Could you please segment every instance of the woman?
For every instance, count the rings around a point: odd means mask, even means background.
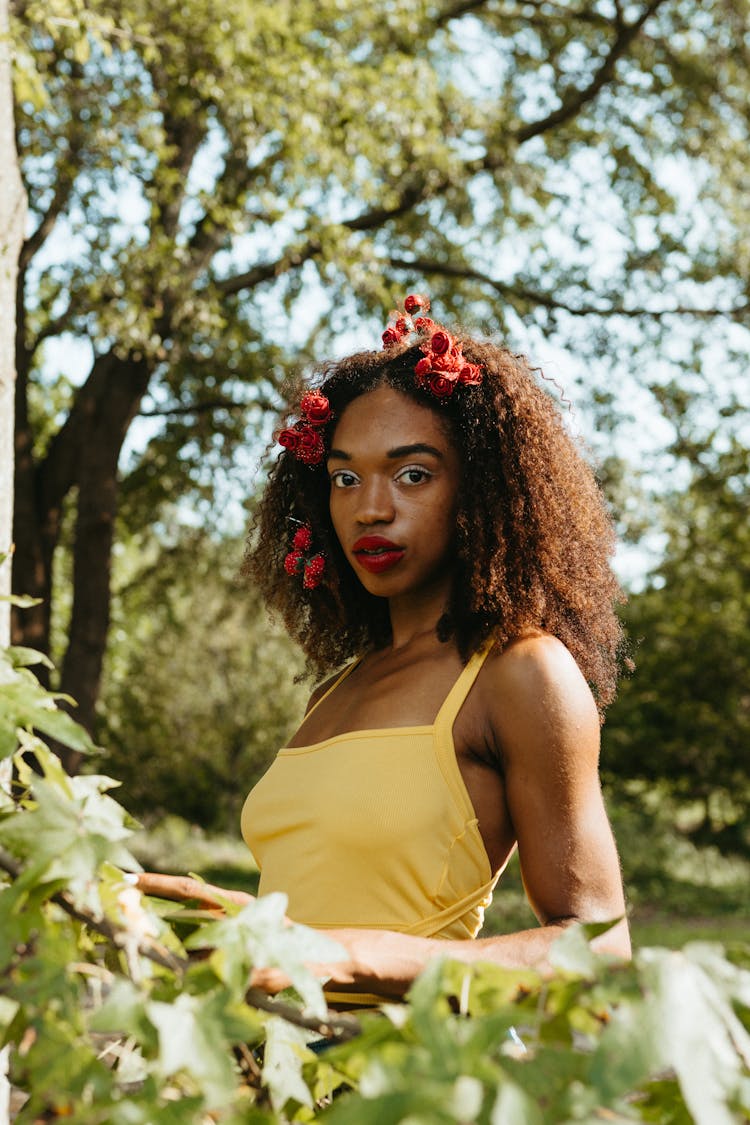
[[[328,930],[345,948],[349,959],[322,968],[332,1002],[364,1003],[401,995],[436,954],[513,966],[544,965],[551,943],[571,921],[619,921],[597,941],[599,949],[627,957],[629,943],[619,865],[598,782],[599,715],[614,694],[620,632],[612,606],[620,593],[609,565],[614,534],[592,475],[525,360],[494,344],[449,332],[427,317],[428,300],[413,294],[383,333],[384,350],[357,354],[325,368],[320,386],[302,397],[299,419],[279,434],[283,448],[260,506],[244,566],[320,674],[346,666],[314,692],[302,725],[246,800],[242,831],[261,867],[260,893],[286,892],[291,919]],[[516,845],[528,898],[541,924],[533,930],[475,940],[494,886]],[[282,983],[269,972],[255,982],[272,989]]]

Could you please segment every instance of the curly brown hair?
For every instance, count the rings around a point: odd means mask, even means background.
[[[449,603],[437,629],[441,641],[453,640],[464,662],[491,636],[501,646],[534,627],[558,637],[572,653],[592,689],[601,712],[614,696],[623,634],[613,606],[624,598],[609,563],[616,543],[608,512],[592,471],[566,429],[557,406],[538,382],[527,360],[494,343],[453,332],[467,360],[484,368],[482,385],[458,387],[451,397],[439,400],[416,384],[414,367],[423,354],[418,346],[403,345],[383,351],[358,353],[319,368],[316,384],[329,401],[334,416],[321,432],[328,449],[337,420],[351,401],[384,383],[433,410],[445,421],[461,462],[456,528],[456,565]],[[251,527],[242,572],[256,581],[269,607],[277,611],[307,656],[310,670],[324,675],[366,649],[384,647],[391,635],[387,601],[367,593],[347,561],[334,532],[328,508],[329,486],[326,465],[308,466],[284,449],[274,466]],[[310,591],[285,572],[284,563],[296,522],[309,521],[315,535],[314,550],[324,552],[327,563],[322,583]]]

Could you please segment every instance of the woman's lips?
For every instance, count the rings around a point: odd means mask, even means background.
[[[405,554],[405,549],[380,536],[365,536],[356,541],[352,549],[359,565],[371,573],[381,573],[388,570],[399,563]]]

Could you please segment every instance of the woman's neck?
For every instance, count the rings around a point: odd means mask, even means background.
[[[420,638],[435,633],[437,625],[447,608],[450,592],[450,582],[443,581],[434,586],[396,598],[390,599],[389,606],[392,634],[392,646],[394,650],[404,648]]]

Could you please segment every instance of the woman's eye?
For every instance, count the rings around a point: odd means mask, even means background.
[[[347,471],[340,470],[331,475],[331,483],[333,487],[342,488],[347,488],[351,487],[357,483],[357,478],[355,474]]]
[[[419,484],[428,479],[431,474],[426,470],[420,467],[407,467],[399,473],[397,478],[407,484]]]

